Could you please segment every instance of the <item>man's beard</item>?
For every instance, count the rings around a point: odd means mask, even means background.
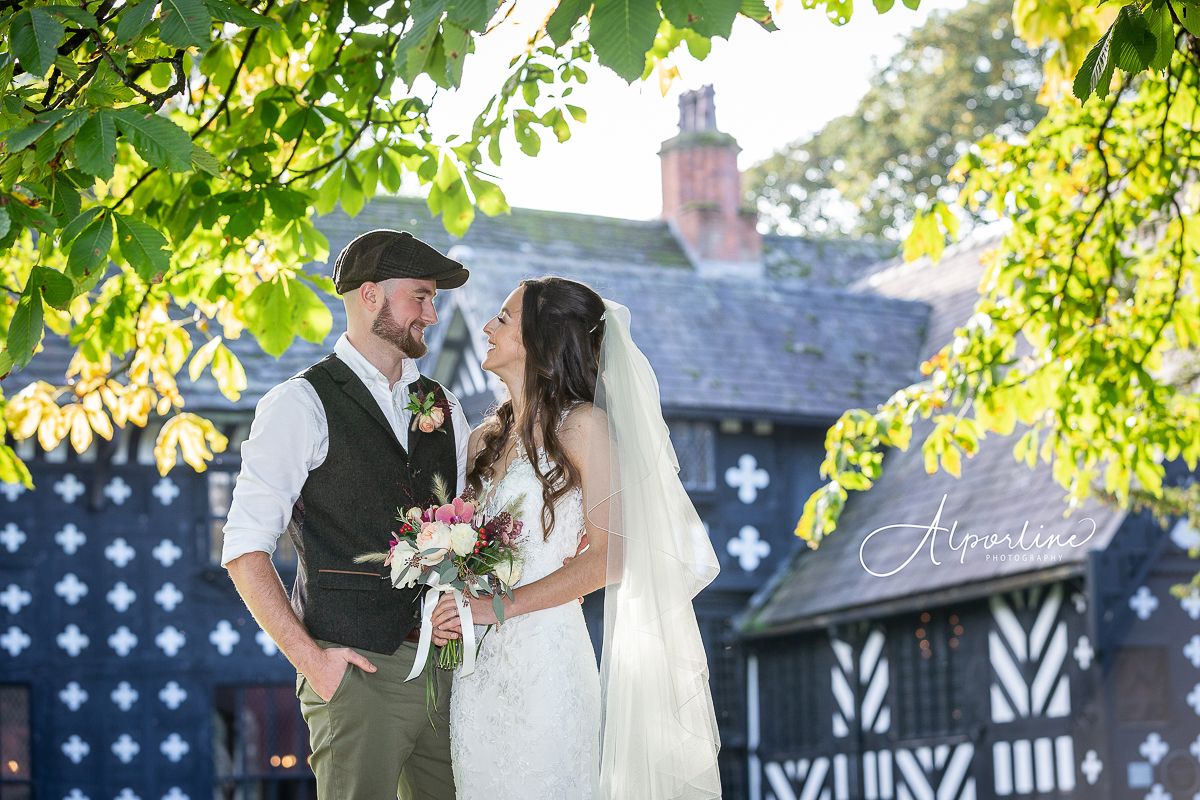
[[[396,347],[407,356],[414,359],[422,357],[427,353],[428,349],[425,343],[415,338],[411,332],[411,326],[405,327],[398,324],[391,316],[389,301],[385,298],[384,303],[378,315],[372,325],[372,333],[384,341]]]

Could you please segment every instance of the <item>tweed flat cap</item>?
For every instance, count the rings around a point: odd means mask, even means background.
[[[362,234],[350,242],[339,255],[335,263],[333,278],[337,292],[344,294],[357,288],[366,282],[379,282],[392,278],[414,278],[435,280],[438,289],[451,289],[464,285],[470,273],[462,264],[447,257],[431,246],[415,237],[410,232],[379,229]]]

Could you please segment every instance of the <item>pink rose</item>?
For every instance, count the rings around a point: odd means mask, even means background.
[[[445,419],[443,410],[439,407],[434,406],[427,418],[433,419],[432,420],[435,427],[441,427],[443,424]]]
[[[428,415],[422,415],[419,419],[418,426],[420,431],[424,433],[431,433],[438,427],[434,422],[432,417]]]

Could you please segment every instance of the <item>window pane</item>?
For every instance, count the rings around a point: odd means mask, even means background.
[[[30,754],[29,688],[25,686],[15,685],[1,685],[0,690],[0,782],[28,781],[31,777]],[[19,787],[5,787],[3,798],[29,796],[20,794],[23,789]]]
[[[214,708],[214,767],[218,782],[217,797],[233,800],[283,800],[315,798],[315,787],[307,761],[309,754],[307,734],[300,712],[293,685],[266,686],[217,686]]]

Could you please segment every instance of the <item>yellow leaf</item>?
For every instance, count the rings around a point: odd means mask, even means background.
[[[221,344],[216,350],[213,360],[212,372],[220,390],[225,397],[232,402],[237,401],[240,397],[241,393],[247,386],[247,379],[243,366],[230,349]]]
[[[961,478],[961,459],[958,449],[954,446],[950,444],[943,453],[941,459],[942,466],[945,470],[956,478]]]
[[[222,337],[216,336],[196,351],[189,365],[188,373],[190,378],[193,382],[199,380],[203,371],[209,364],[212,361],[217,348],[221,346]]]
[[[63,408],[64,416],[69,426],[70,442],[75,452],[82,454],[91,445],[93,438],[93,431],[84,408],[79,404],[71,404]]]

